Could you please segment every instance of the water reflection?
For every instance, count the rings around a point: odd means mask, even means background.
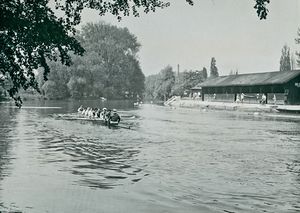
[[[17,123],[15,118],[18,111],[14,109],[12,109],[6,108],[8,109],[1,109],[0,112],[1,119],[0,120],[0,201],[2,200],[2,194],[1,192],[2,188],[1,186],[3,179],[11,175],[12,169],[11,165],[14,158],[13,154],[11,153],[14,145],[14,141],[12,138],[12,129],[16,127],[16,123]],[[10,204],[10,208],[7,207],[4,203],[0,202],[0,208],[0,212],[4,211],[8,211],[8,209],[18,209],[17,208],[16,206],[11,206]],[[0,107],[4,106],[0,104]]]
[[[12,109],[6,108],[8,109],[3,109],[0,111],[1,115],[0,124],[0,180],[1,180],[10,173],[9,168],[11,161],[13,158],[11,154],[11,151],[14,141],[12,138],[12,129],[16,127],[16,122],[17,122],[15,118],[18,111],[14,109]],[[1,103],[0,106],[1,108]]]

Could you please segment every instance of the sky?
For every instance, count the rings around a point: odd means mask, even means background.
[[[194,6],[191,6],[183,0],[170,0],[172,6],[162,9],[157,9],[156,12],[147,14],[141,13],[139,17],[125,17],[119,22],[113,15],[99,16],[96,11],[89,10],[85,10],[82,16],[82,24],[93,22],[103,21],[121,27],[127,27],[131,33],[135,34],[142,46],[138,55],[142,70],[146,76],[157,73],[169,64],[177,71],[177,64],[180,64],[180,72],[187,70],[201,70],[205,66],[209,71],[211,58],[215,56],[218,69],[220,75],[225,75],[229,74],[231,70],[241,73],[249,73],[275,71],[279,71],[279,63],[282,47],[286,44],[291,48],[291,52],[300,51],[300,45],[295,45],[295,39],[297,36],[297,31],[300,26],[300,0],[272,0],[268,6],[269,12],[267,20],[260,20],[257,16],[254,6],[255,0],[194,0]]]

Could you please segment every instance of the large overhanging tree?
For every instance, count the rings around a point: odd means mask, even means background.
[[[0,0],[0,74],[9,81],[11,86],[8,90],[9,94],[15,101],[19,107],[23,103],[18,95],[19,88],[27,89],[31,86],[38,91],[38,85],[35,78],[35,70],[41,66],[44,70],[44,79],[47,80],[47,76],[50,70],[46,60],[60,60],[62,64],[70,65],[71,61],[69,53],[71,51],[78,55],[82,55],[84,51],[80,44],[75,38],[75,26],[79,24],[81,20],[81,14],[84,8],[88,8],[97,10],[101,16],[110,13],[120,19],[124,16],[138,16],[141,11],[147,13],[151,11],[169,6],[170,2],[159,0],[55,0],[54,8],[49,5],[50,0]],[[256,0],[254,7],[260,19],[265,19],[268,11],[266,5],[271,0]],[[186,0],[187,3],[193,5],[193,0]]]

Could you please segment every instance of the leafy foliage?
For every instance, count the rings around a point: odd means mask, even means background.
[[[266,19],[268,12],[269,12],[267,8],[266,9],[266,4],[269,4],[270,2],[270,0],[256,0],[256,3],[254,7],[256,10],[257,14],[260,19]]]
[[[184,96],[185,92],[189,93],[191,88],[204,81],[208,77],[205,66],[202,71],[186,71],[179,73],[179,75],[175,77],[172,67],[168,66],[163,69],[160,73],[155,75],[151,75],[146,78],[145,87],[146,87],[145,92],[146,99],[151,100],[164,100],[174,95]]]
[[[158,87],[160,83],[159,80],[159,75],[155,74],[157,75],[151,75],[146,77],[145,84],[145,98],[148,100],[154,100],[159,99],[158,91]]]
[[[0,74],[0,100],[4,98],[5,94],[5,81],[4,76],[3,78]]]
[[[51,95],[44,90],[46,97],[51,98],[72,97],[72,98],[95,97],[99,97],[103,96],[109,99],[115,99],[124,98],[126,94],[131,97],[141,96],[143,94],[145,77],[141,70],[137,56],[140,45],[134,35],[129,32],[127,28],[120,28],[102,22],[95,24],[90,23],[84,26],[78,35],[78,39],[87,52],[83,57],[73,56],[74,60],[73,64],[69,67],[63,66],[57,63],[49,63],[52,70],[49,76],[49,80],[55,81],[57,90],[63,91],[59,95],[54,90],[50,90]]]
[[[175,82],[175,74],[173,71],[172,67],[168,65],[165,68],[161,70],[159,74],[155,75],[152,75],[146,78],[146,85],[145,94],[147,99],[156,100],[165,100],[171,96],[172,88]]]
[[[3,75],[8,74],[10,79],[13,83],[12,87],[8,90],[10,96],[14,98],[18,107],[22,103],[21,99],[17,95],[20,88],[27,89],[31,86],[38,91],[38,85],[36,81],[34,71],[40,67],[44,67],[44,79],[47,80],[47,75],[50,70],[46,62],[46,59],[57,61],[59,57],[62,64],[69,65],[71,61],[68,52],[72,51],[76,54],[81,55],[84,51],[77,40],[69,34],[70,26],[66,24],[64,20],[57,18],[52,10],[48,6],[48,1],[44,0],[42,1],[16,0],[8,1],[2,0],[0,6],[0,70]]]
[[[161,70],[161,71],[159,75],[159,79],[160,83],[158,89],[158,93],[160,97],[164,97],[164,100],[168,99],[171,95],[172,88],[175,82],[175,74],[171,66],[168,66]]]

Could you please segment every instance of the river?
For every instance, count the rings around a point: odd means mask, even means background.
[[[127,102],[69,101],[47,101],[45,102],[25,102],[23,109],[14,108],[12,104],[4,103],[0,104],[0,212],[68,213],[121,212],[127,213],[154,212],[281,212],[300,212],[300,119],[262,116],[256,116],[250,113],[219,111],[205,111],[189,109],[173,109],[161,106],[145,105],[139,108],[131,108],[131,104]],[[91,106],[107,106],[111,108],[117,108],[122,116],[122,128],[108,128],[96,122],[72,119],[77,117],[76,110],[80,104]]]

